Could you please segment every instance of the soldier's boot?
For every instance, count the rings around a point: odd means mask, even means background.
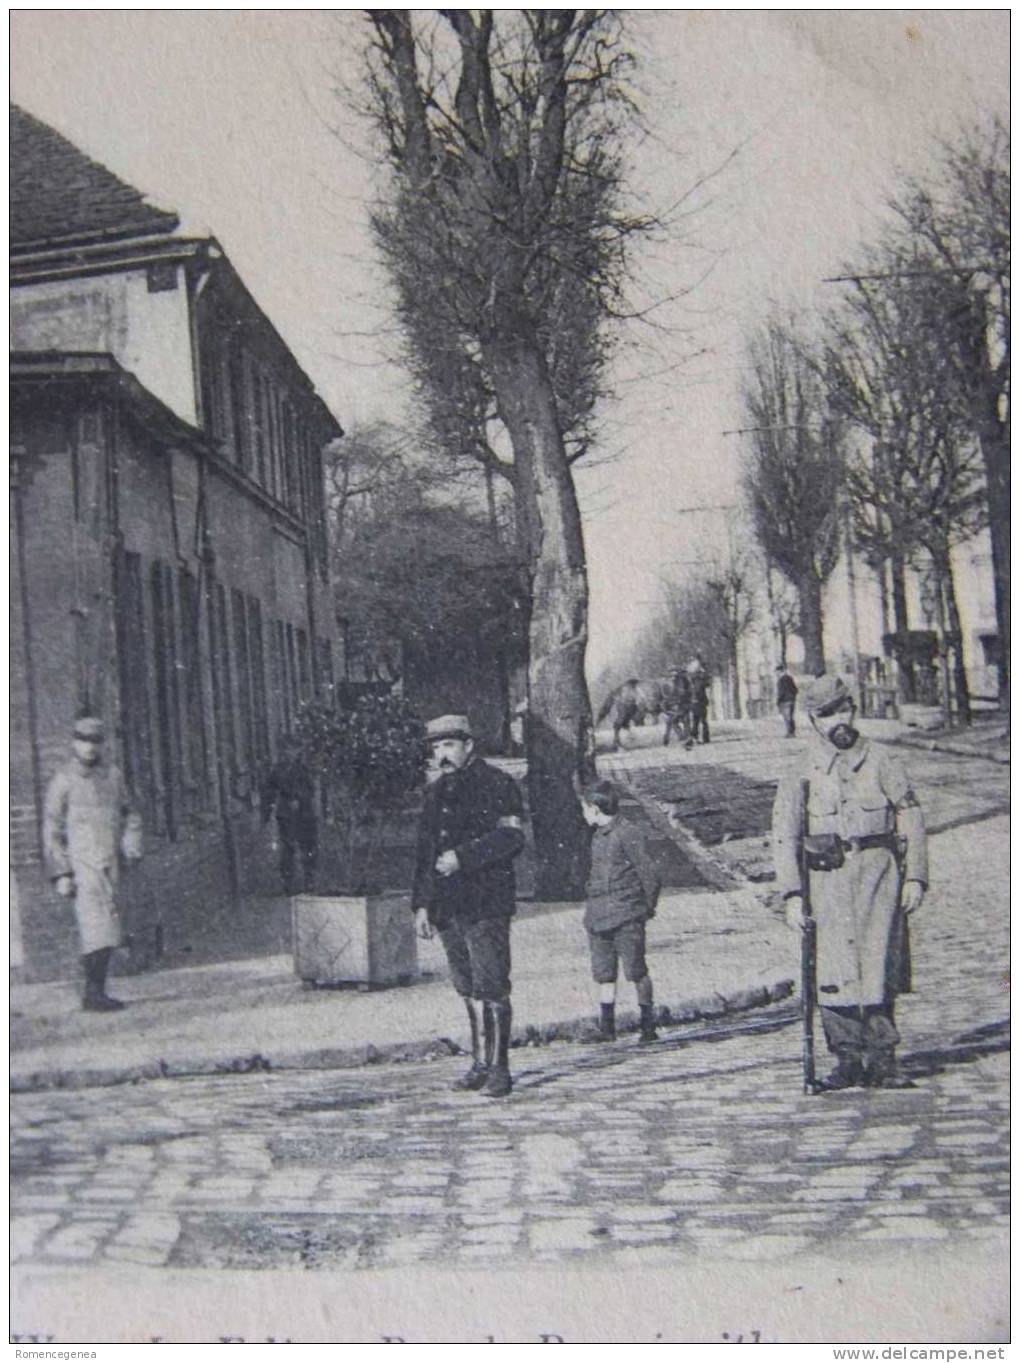
[[[615,1007],[614,1003],[601,1003],[600,1008],[600,1014],[595,1028],[582,1038],[589,1043],[596,1044],[614,1042],[616,1038]]]
[[[654,1004],[649,1004],[639,1004],[640,1023],[639,1044],[651,1044],[659,1039],[654,1020]]]
[[[122,1010],[125,1006],[123,1002],[109,997],[106,993],[106,978],[112,953],[109,947],[86,954],[83,959],[85,982],[83,998],[83,1009],[87,1011],[109,1012]]]
[[[512,1091],[512,1080],[509,1070],[508,1056],[512,1019],[512,1009],[510,1001],[486,1004],[486,1009],[492,1020],[494,1036],[493,1058],[485,1084],[480,1091],[483,1096],[494,1098],[507,1096]]]
[[[888,1047],[870,1050],[865,1053],[863,1067],[863,1085],[870,1088],[905,1089],[917,1087],[912,1080],[898,1071],[894,1048]]]
[[[468,998],[464,999],[469,1018],[472,1050],[472,1063],[468,1071],[453,1082],[452,1088],[457,1091],[472,1091],[481,1089],[486,1081],[491,1060],[493,1042],[491,1022],[488,1017],[486,1006],[479,1001]],[[485,1049],[487,1053],[483,1055],[482,1044],[482,1025],[485,1025]],[[486,1014],[484,1024],[481,1016],[484,1010]]]
[[[818,1087],[820,1091],[837,1091],[849,1088],[863,1086],[865,1079],[864,1068],[860,1056],[857,1052],[841,1049],[836,1051],[837,1065],[828,1076],[819,1082]]]

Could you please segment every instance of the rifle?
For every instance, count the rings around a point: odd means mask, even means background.
[[[814,1046],[814,1018],[816,995],[816,922],[812,910],[807,852],[809,782],[806,778],[801,781],[801,832],[798,855],[802,904],[801,947],[802,1059],[804,1094],[817,1093]]]

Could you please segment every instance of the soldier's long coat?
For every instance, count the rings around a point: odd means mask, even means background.
[[[44,806],[44,849],[52,878],[72,873],[75,883],[74,907],[83,954],[119,945],[123,936],[117,902],[120,854],[132,860],[141,854],[141,819],[130,798],[118,768],[99,763],[91,768],[73,759],[57,771],[47,789]]]
[[[893,850],[883,847],[846,851],[844,864],[836,870],[809,872],[811,901],[817,924],[817,972],[819,1004],[836,1007],[881,1004],[910,987],[906,921],[899,904],[902,880],[928,881],[927,847],[923,817],[905,772],[895,755],[861,737],[852,749],[843,753],[822,739],[813,739],[802,768],[781,780],[773,812],[773,850],[778,886],[783,895],[800,892],[799,860],[803,827],[802,778],[809,781],[807,833],[834,834],[846,840],[872,834],[893,834],[903,841],[902,869]]]

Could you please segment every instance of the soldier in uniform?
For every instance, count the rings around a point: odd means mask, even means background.
[[[43,822],[44,851],[56,890],[63,897],[73,899],[83,961],[84,978],[83,1009],[110,1013],[124,1008],[124,1004],[106,994],[106,979],[112,952],[123,940],[117,901],[119,860],[133,861],[141,856],[141,819],[130,798],[119,770],[104,760],[104,727],[100,719],[87,715],[75,721],[72,737],[73,756],[53,777],[45,794]]]
[[[800,857],[803,842],[810,880],[811,904],[817,927],[817,991],[826,1040],[838,1063],[823,1088],[911,1086],[895,1069],[895,1048],[899,1040],[894,1018],[895,995],[910,988],[907,919],[921,904],[928,882],[926,836],[921,809],[898,758],[862,736],[854,726],[855,704],[843,680],[827,674],[812,681],[803,700],[814,733],[802,768],[780,781],[773,816],[773,843],[778,885],[787,904],[787,922],[798,929],[803,921]],[[804,809],[804,779],[807,783],[807,813]]]
[[[312,889],[318,854],[318,829],[314,801],[315,793],[313,780],[305,764],[301,761],[296,741],[291,737],[284,740],[279,758],[270,770],[262,789],[260,802],[262,823],[264,827],[275,810],[279,842],[279,868],[284,895],[293,893],[295,864],[299,866],[299,889],[306,893]]]
[[[476,757],[470,723],[465,715],[444,715],[425,726],[436,777],[427,788],[420,821],[412,902],[418,935],[429,939],[438,930],[446,953],[454,986],[465,1002],[471,1030],[473,1064],[453,1086],[460,1090],[478,1090],[487,1097],[503,1097],[512,1090],[508,1059],[511,1023],[510,924],[515,908],[514,860],[524,845],[522,800],[514,779]]]

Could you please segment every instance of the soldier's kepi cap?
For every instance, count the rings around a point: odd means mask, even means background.
[[[426,723],[426,738],[430,743],[449,738],[472,739],[473,735],[467,716],[458,714],[449,714],[432,719]]]
[[[72,733],[74,738],[95,741],[103,741],[105,737],[105,731],[103,723],[98,717],[84,716],[75,720]]]
[[[811,681],[805,691],[803,703],[808,714],[812,716],[824,717],[835,712],[848,700],[853,700],[852,694],[841,677],[834,675],[823,675]]]

